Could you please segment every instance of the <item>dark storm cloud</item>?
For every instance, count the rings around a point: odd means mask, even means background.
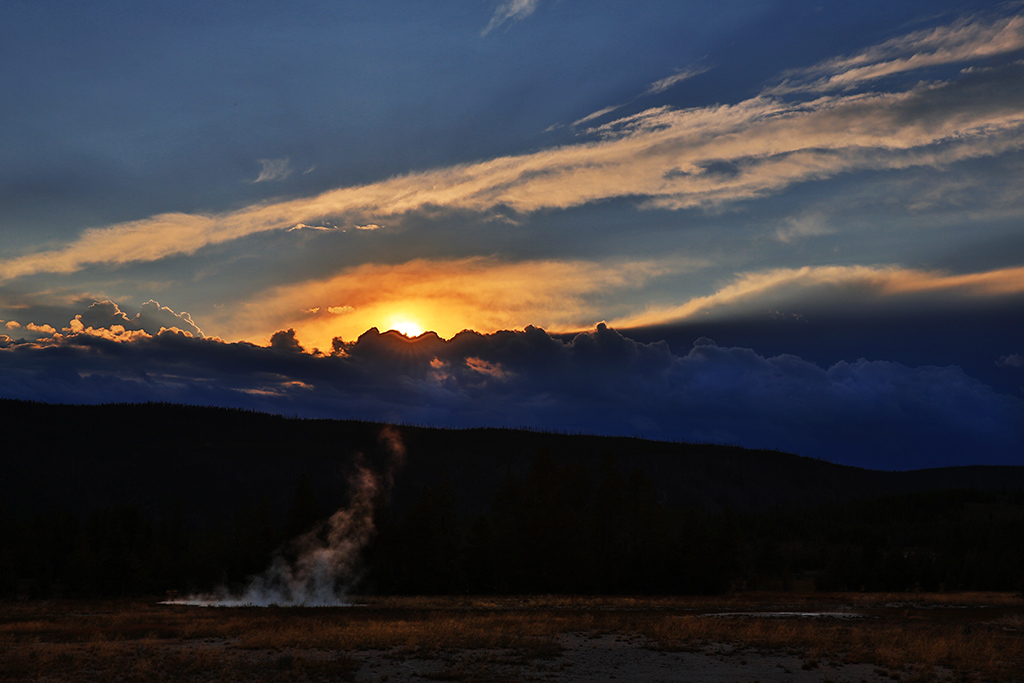
[[[828,297],[789,300],[759,301],[759,305],[726,317],[697,316],[678,323],[622,330],[624,335],[642,342],[665,341],[676,354],[686,354],[696,337],[709,336],[724,346],[754,346],[763,356],[793,354],[826,368],[846,359],[890,360],[909,367],[957,365],[968,375],[1002,393],[1024,397],[1024,376],[1016,374],[1003,360],[1024,349],[1024,333],[1019,322],[1019,312],[1024,309],[1024,295],[1016,294],[990,298],[909,296],[869,297],[863,288],[855,287]]]
[[[1024,400],[996,392],[954,366],[913,367],[889,361],[838,362],[826,368],[794,355],[765,356],[746,348],[721,346],[701,337],[685,353],[674,353],[666,343],[639,343],[604,326],[562,341],[537,328],[484,334],[466,331],[447,341],[428,333],[412,341],[393,332],[368,331],[354,343],[336,345],[334,356],[303,354],[293,333],[280,332],[271,347],[198,338],[171,332],[121,342],[83,333],[37,342],[0,341],[0,396],[62,402],[167,401],[251,408],[288,415],[379,420],[462,427],[493,425],[731,443],[786,450],[852,464],[894,469],[965,463],[1017,463],[1024,444]]]

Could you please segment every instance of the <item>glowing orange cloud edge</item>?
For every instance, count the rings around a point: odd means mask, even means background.
[[[334,338],[351,341],[370,328],[398,331],[412,338],[427,330],[449,339],[467,328],[485,333],[534,325],[556,333],[590,330],[599,320],[619,329],[669,323],[708,313],[763,308],[769,299],[793,303],[826,300],[855,290],[865,303],[909,296],[948,298],[1005,296],[1024,293],[1024,267],[965,274],[950,274],[888,266],[812,266],[737,274],[732,281],[708,295],[689,295],[678,305],[650,305],[650,282],[657,277],[706,268],[706,263],[681,259],[633,262],[535,261],[510,263],[484,258],[443,261],[416,260],[397,265],[365,264],[327,279],[274,288],[241,310],[226,324],[236,338],[258,339],[278,329],[292,328],[306,348],[330,349]]]

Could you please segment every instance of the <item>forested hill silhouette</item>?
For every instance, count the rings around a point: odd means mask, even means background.
[[[503,429],[448,430],[347,421],[290,419],[244,411],[156,404],[72,406],[0,401],[5,428],[0,474],[0,600],[10,597],[157,595],[176,590],[209,590],[218,585],[242,586],[295,539],[340,508],[354,510],[367,481],[351,477],[358,466],[375,470],[380,493],[372,499],[374,532],[361,547],[359,591],[389,593],[716,593],[734,589],[913,590],[1024,590],[1024,467],[962,467],[899,472],[870,471],[782,453],[729,447]]]
[[[340,505],[347,493],[346,478],[356,458],[379,459],[381,424],[354,421],[293,419],[241,410],[150,403],[79,406],[0,400],[5,436],[0,503],[10,513],[65,507],[79,511],[114,506],[138,506],[158,513],[180,508],[187,517],[227,514],[246,503],[268,501],[275,510],[286,506],[300,477],[307,476],[319,501],[325,508]],[[716,514],[727,508],[755,512],[786,506],[800,507],[915,492],[973,489],[987,491],[1024,490],[1024,467],[974,466],[891,472],[861,469],[779,452],[718,445],[660,442],[634,438],[559,434],[524,430],[487,428],[455,430],[407,426],[395,427],[409,455],[395,478],[392,503],[401,509],[425,486],[450,485],[457,509],[472,513],[484,508],[507,477],[523,475],[540,452],[557,461],[583,463],[595,471],[608,460],[624,474],[639,469],[652,481],[661,504]]]

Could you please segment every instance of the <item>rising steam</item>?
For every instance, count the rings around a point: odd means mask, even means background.
[[[379,439],[388,454],[388,464],[381,474],[360,462],[349,482],[353,492],[349,505],[336,511],[331,517],[289,543],[275,554],[270,566],[261,574],[250,578],[246,588],[240,593],[233,593],[223,586],[213,593],[172,600],[166,604],[222,606],[337,606],[349,604],[346,599],[348,591],[359,579],[361,552],[376,532],[374,517],[375,503],[392,488],[395,471],[404,463],[405,449],[398,432],[389,427],[382,432]]]

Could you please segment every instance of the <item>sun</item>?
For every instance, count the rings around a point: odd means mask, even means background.
[[[423,333],[423,328],[419,323],[407,318],[396,318],[392,320],[390,327],[395,330],[410,338],[416,337]]]

